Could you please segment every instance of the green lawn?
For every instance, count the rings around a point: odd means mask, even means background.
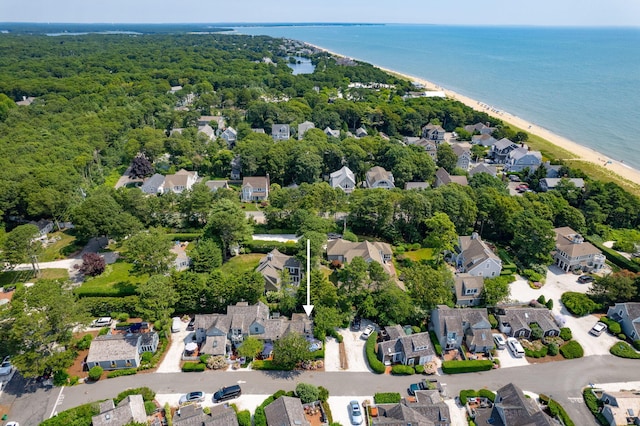
[[[58,231],[48,235],[49,240],[52,240],[56,238],[61,238],[54,243],[47,246],[39,258],[39,262],[46,262],[63,259],[67,257],[71,254],[82,249],[82,245],[77,245],[75,236],[70,235],[67,233]]]
[[[68,270],[63,268],[54,268],[50,269],[40,269],[40,275],[37,279],[49,279],[54,280],[58,279],[67,280],[69,276]]]
[[[137,284],[144,282],[150,277],[146,274],[142,275],[131,275],[132,264],[120,261],[107,266],[105,272],[99,276],[87,279],[80,287],[75,290],[75,293],[80,296],[123,296],[135,294]]]
[[[248,271],[253,271],[258,265],[261,258],[266,255],[258,253],[249,254],[239,255],[232,258],[227,262],[222,265],[220,269],[224,273],[236,276]]]
[[[433,248],[423,248],[418,250],[412,251],[407,251],[402,255],[417,263],[422,260],[433,260]]]
[[[241,208],[245,211],[260,211],[258,204],[254,203],[241,203]]]

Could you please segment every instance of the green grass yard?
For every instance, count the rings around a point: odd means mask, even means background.
[[[232,258],[227,262],[222,265],[220,269],[223,273],[234,275],[236,276],[248,271],[253,271],[258,265],[261,258],[265,256],[264,254],[256,253],[249,254],[239,255]]]
[[[418,262],[422,260],[433,260],[433,248],[422,248],[414,251],[406,251],[402,255],[415,262]]]
[[[88,278],[80,287],[75,290],[75,293],[80,296],[123,296],[135,294],[137,284],[144,282],[150,277],[146,274],[140,275],[131,275],[133,264],[119,261],[115,263],[107,266],[104,273],[96,277]]]
[[[49,240],[59,238],[59,240],[47,246],[39,257],[39,262],[48,262],[67,258],[71,254],[82,249],[82,246],[76,243],[76,237],[64,232],[57,231],[48,235]]]

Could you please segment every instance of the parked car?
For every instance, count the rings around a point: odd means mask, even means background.
[[[595,336],[599,336],[607,329],[607,325],[604,323],[599,321],[590,329],[589,333]]]
[[[184,404],[190,402],[203,402],[205,399],[205,393],[201,391],[194,391],[181,396],[179,400],[179,404]]]
[[[10,357],[6,356],[3,361],[0,365],[0,376],[3,375],[7,375],[11,373],[13,369],[12,365],[10,362]]]
[[[497,349],[504,349],[506,346],[506,340],[502,334],[493,334],[493,339]]]
[[[361,425],[363,422],[363,417],[361,409],[359,403],[354,400],[349,402],[349,409],[351,421],[352,426],[353,425]]]
[[[353,330],[355,331],[359,331],[361,327],[361,318],[356,316],[353,320],[352,325]]]
[[[178,332],[180,331],[182,326],[182,322],[180,318],[178,317],[173,317],[172,320],[171,332],[173,333]]]
[[[213,402],[219,402],[239,397],[241,394],[241,389],[239,385],[233,385],[228,387],[224,387],[214,393],[213,398]]]
[[[524,349],[520,343],[516,338],[510,337],[508,338],[507,339],[507,345],[512,353],[514,357],[519,358],[524,357],[525,353]]]
[[[195,326],[195,317],[192,317],[189,322],[187,326],[187,331],[193,331]]]
[[[594,281],[594,277],[590,275],[582,275],[578,278],[577,282],[582,284],[586,283],[590,283]]]
[[[428,381],[424,379],[420,381],[420,382],[412,384],[409,386],[408,391],[409,395],[415,395],[415,392],[418,391],[424,390],[435,389],[437,384],[437,379],[429,379]],[[431,382],[431,387],[430,385]]]
[[[369,324],[370,325],[367,325],[365,329],[361,335],[361,338],[366,340],[367,339],[368,339],[371,334],[375,331],[375,327],[373,325]]]
[[[101,317],[94,320],[91,324],[91,326],[96,327],[102,327],[111,326],[112,322],[112,318],[110,317]]]

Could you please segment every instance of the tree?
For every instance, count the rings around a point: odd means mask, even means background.
[[[329,307],[321,305],[315,307],[313,312],[314,320],[314,336],[323,341],[327,334],[333,332],[334,329],[342,325],[344,314],[336,307]]]
[[[297,396],[298,396],[303,404],[313,403],[319,399],[319,388],[314,385],[306,383],[299,383],[296,387],[295,391]]]
[[[169,236],[160,228],[152,228],[148,231],[142,231],[126,240],[123,245],[125,252],[125,258],[129,261],[133,263],[135,272],[141,274],[147,273],[152,274],[156,274],[163,273],[169,270],[170,262],[176,259],[176,254],[170,251],[173,245],[173,243]]]
[[[514,232],[514,236],[512,242],[512,246],[519,260],[523,265],[528,266],[535,264],[547,265],[551,263],[552,259],[550,253],[555,246],[555,236],[552,223],[535,215],[531,210],[525,210],[513,217],[512,225]]]
[[[208,289],[206,283],[206,275],[196,273],[189,271],[185,271],[181,272],[173,271],[170,277],[172,286],[178,295],[175,307],[176,312],[181,313],[185,313],[202,312],[207,310],[206,301],[207,293]]]
[[[608,274],[602,277],[597,277],[589,291],[589,295],[599,302],[603,303],[607,305],[619,302],[624,302],[636,299],[638,294],[638,284],[640,280],[640,275],[626,270],[621,271]]]
[[[447,143],[440,143],[437,148],[437,166],[445,169],[448,173],[452,173],[456,166],[458,160],[457,156],[450,145]]]
[[[5,261],[14,266],[21,263],[31,263],[34,271],[37,272],[36,263],[36,257],[41,251],[42,247],[41,242],[35,239],[39,234],[37,226],[29,224],[17,226],[5,236],[3,253]]]
[[[264,343],[260,340],[254,337],[250,336],[245,338],[241,345],[237,349],[238,355],[248,358],[254,358],[263,351]]]
[[[355,293],[359,293],[364,287],[367,281],[368,264],[361,256],[357,256],[352,259],[350,263],[344,266],[344,267],[339,273],[339,278],[343,288],[345,289],[348,295],[352,295]]]
[[[210,213],[208,222],[204,232],[205,236],[220,238],[223,246],[223,253],[225,257],[229,254],[234,247],[239,245],[244,241],[250,239],[253,230],[246,218],[244,213],[240,208],[238,204],[228,199],[221,199],[215,204]]]
[[[426,236],[423,243],[426,246],[434,249],[436,259],[436,263],[439,263],[443,257],[443,253],[446,251],[453,252],[458,238],[455,226],[449,218],[447,214],[439,212],[432,217],[423,221],[426,228]]]
[[[107,191],[93,193],[72,211],[71,217],[75,227],[75,231],[78,237],[82,240],[88,241],[92,237],[100,236],[121,237],[129,235],[142,228],[140,222],[127,212],[123,212],[121,207]]]
[[[380,325],[403,324],[410,320],[413,316],[415,312],[414,306],[414,302],[409,295],[394,283],[387,283],[374,297],[375,308],[378,313],[378,321]]]
[[[510,294],[510,283],[512,279],[506,276],[501,276],[493,278],[485,279],[484,282],[483,297],[484,301],[487,306],[494,306],[508,298]]]
[[[143,178],[149,176],[150,176],[154,173],[154,169],[152,163],[143,155],[137,155],[132,161],[129,172],[129,177],[133,179]]]
[[[218,243],[214,240],[210,238],[200,238],[193,249],[190,253],[192,269],[196,272],[208,272],[221,266],[222,262],[222,252]]]
[[[156,329],[162,329],[168,325],[170,316],[174,311],[174,307],[178,299],[178,295],[170,281],[169,277],[161,275],[152,275],[146,282],[139,285],[137,289],[140,298],[139,309],[145,319],[156,323]]]
[[[421,307],[425,311],[429,311],[439,305],[443,304],[448,305],[452,305],[452,296],[453,278],[450,271],[445,268],[435,269],[423,264],[417,264],[405,269],[403,280],[411,297],[416,305]]]
[[[85,275],[93,277],[101,274],[104,272],[106,265],[105,259],[97,253],[85,253],[82,257],[82,265],[80,269],[80,272]]]
[[[274,341],[273,360],[274,364],[284,370],[292,370],[298,363],[313,359],[309,347],[309,343],[304,336],[299,334],[290,332],[278,340]]]
[[[64,370],[73,363],[73,354],[69,351],[60,351],[60,349],[71,344],[73,330],[76,326],[88,323],[89,319],[81,304],[77,303],[71,291],[64,289],[62,282],[50,280],[40,280],[30,287],[20,287],[15,291],[9,309],[0,310],[0,336],[4,346],[12,356],[12,363],[23,377],[30,378],[41,376],[48,368],[52,371]]]

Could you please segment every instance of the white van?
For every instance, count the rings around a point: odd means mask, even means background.
[[[182,323],[181,319],[178,317],[173,317],[172,320],[172,324],[171,329],[172,333],[178,332],[181,331]]]
[[[524,349],[518,340],[512,337],[508,337],[510,338],[507,338],[507,345],[511,351],[514,357],[519,358],[524,357],[525,353]]]

